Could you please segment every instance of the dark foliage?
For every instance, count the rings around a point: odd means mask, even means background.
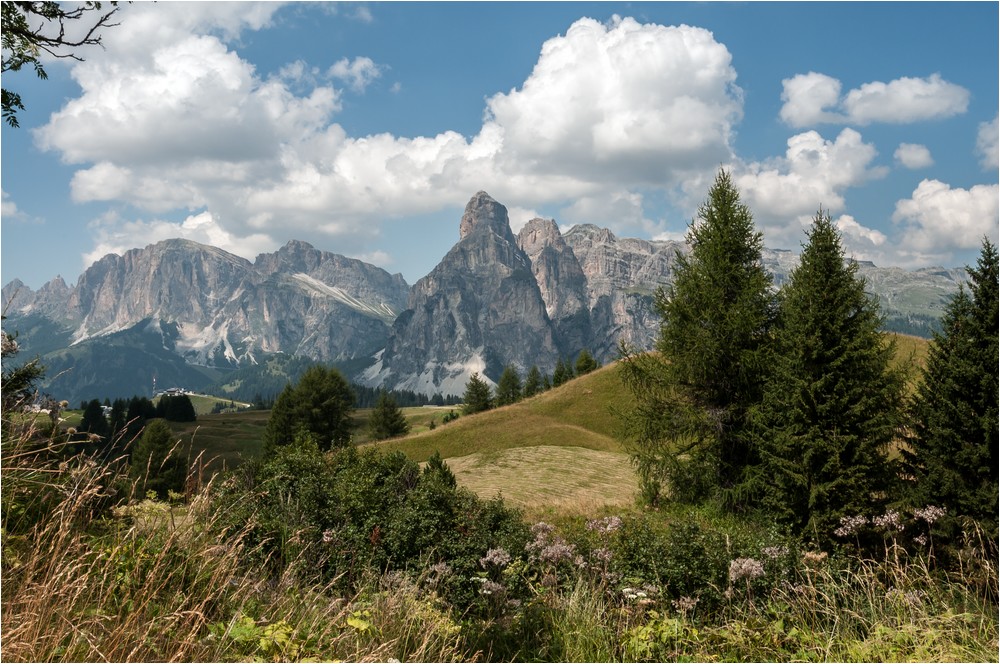
[[[760,403],[752,409],[754,442],[761,462],[754,472],[754,485],[766,509],[791,528],[821,545],[829,544],[841,517],[875,513],[884,507],[895,472],[889,460],[889,449],[900,429],[905,374],[893,366],[896,345],[882,333],[879,303],[865,292],[865,281],[857,275],[857,263],[845,261],[839,233],[828,215],[820,212],[815,218],[799,263],[780,293],[779,321],[775,331],[773,366]]]
[[[949,303],[941,324],[942,331],[933,338],[925,368],[913,404],[914,430],[906,456],[910,472],[915,479],[909,500],[916,507],[931,505],[948,509],[949,519],[940,525],[956,533],[956,517],[971,517],[984,525],[993,541],[997,539],[998,463],[998,365],[998,303],[1000,296],[997,247],[985,240],[976,268],[967,268],[970,278],[969,289],[961,288]]]

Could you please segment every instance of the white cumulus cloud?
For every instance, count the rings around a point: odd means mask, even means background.
[[[995,241],[1000,217],[1000,187],[995,184],[976,185],[968,189],[954,188],[943,182],[932,179],[923,179],[913,192],[910,198],[898,201],[892,218],[901,228],[901,247],[903,254],[910,255],[912,263],[942,262],[948,260],[952,251],[977,248],[986,236]]]
[[[148,220],[124,219],[112,212],[89,224],[95,234],[95,247],[82,255],[83,267],[87,267],[108,254],[121,254],[139,245],[143,246],[171,238],[181,238],[222,248],[252,261],[259,253],[275,250],[277,243],[267,235],[261,233],[239,238],[220,226],[211,213],[205,212],[188,217],[179,223],[160,219]]]
[[[901,143],[895,152],[894,157],[900,164],[909,169],[919,169],[928,167],[933,165],[934,161],[929,150],[926,146],[918,144]]]
[[[355,92],[361,92],[376,79],[381,76],[381,68],[369,57],[357,57],[352,60],[345,58],[340,59],[330,67],[328,74],[334,78],[347,82]]]
[[[976,149],[981,158],[980,162],[983,168],[989,170],[996,170],[1000,164],[1000,156],[998,156],[998,118],[996,117],[990,122],[980,123],[977,138]]]
[[[579,19],[564,35],[546,40],[534,69],[521,88],[492,96],[487,103],[488,126],[495,125],[502,134],[504,157],[523,171],[568,173],[584,181],[624,180],[657,183],[676,180],[684,171],[716,166],[731,156],[730,142],[733,125],[742,118],[742,92],[735,84],[736,75],[729,52],[709,31],[696,27],[641,24],[630,18],[615,18],[608,26],[591,19]]]
[[[963,87],[946,81],[937,73],[925,78],[903,77],[887,82],[878,81],[866,83],[841,95],[841,81],[823,74],[811,72],[783,80],[782,107],[779,115],[789,126],[802,127],[825,123],[867,125],[873,123],[907,123],[951,117],[966,112],[971,94]]]
[[[798,246],[803,232],[819,208],[835,212],[845,209],[845,190],[885,176],[886,168],[872,165],[877,155],[876,147],[864,141],[860,133],[845,127],[834,141],[824,139],[816,130],[800,133],[788,139],[785,157],[766,162],[746,164],[735,168],[735,181],[771,246],[788,248]]]

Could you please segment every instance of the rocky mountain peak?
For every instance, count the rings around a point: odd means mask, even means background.
[[[554,245],[562,246],[564,244],[561,234],[555,221],[536,217],[528,222],[521,230],[518,235],[518,242],[523,251],[531,257],[537,255],[545,246]]]
[[[507,209],[484,191],[479,191],[469,201],[460,222],[460,239],[464,239],[474,232],[482,231],[491,231],[503,238],[513,241],[513,235],[510,229]]]

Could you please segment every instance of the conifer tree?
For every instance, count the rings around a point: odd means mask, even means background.
[[[322,451],[350,444],[350,419],[355,398],[347,382],[338,370],[317,365],[306,370],[295,386],[287,385],[275,402],[263,436],[265,455],[270,455],[279,447],[290,443],[301,429],[311,434]]]
[[[533,365],[530,369],[527,375],[524,383],[523,392],[524,397],[527,398],[539,393],[543,390],[543,382],[541,373],[537,366]]]
[[[85,405],[84,410],[79,428],[80,431],[99,435],[103,438],[109,434],[109,426],[104,414],[100,401],[96,399],[93,399]]]
[[[600,366],[587,349],[580,350],[580,352],[575,363],[576,375],[581,376],[597,369]]]
[[[572,377],[568,375],[566,366],[561,358],[557,360],[552,376],[552,387],[558,387]]]
[[[636,397],[637,405],[628,420],[628,446],[640,476],[645,499],[654,501],[665,490],[677,499],[700,500],[721,487],[723,497],[735,501],[747,467],[754,463],[747,431],[746,411],[759,401],[774,310],[770,276],[761,263],[762,235],[755,228],[750,210],[742,201],[729,173],[720,171],[686,237],[691,253],[678,255],[673,284],[657,293],[654,304],[663,321],[656,345],[657,355],[642,355],[621,345],[623,380]]]
[[[467,382],[463,400],[463,414],[467,415],[488,410],[492,407],[491,391],[489,385],[475,371]]]
[[[998,303],[1000,296],[997,247],[985,239],[976,267],[967,269],[970,279],[968,290],[962,286],[949,303],[941,322],[942,331],[934,336],[913,404],[914,433],[910,441],[911,451],[906,455],[910,472],[916,479],[909,499],[916,508],[931,505],[946,508],[949,517],[970,516],[983,524],[994,541],[997,537],[998,461],[998,366],[1000,362],[998,347]]]
[[[497,385],[495,400],[496,406],[501,406],[515,403],[522,398],[522,386],[520,377],[515,367],[511,365],[507,365],[502,373]]]
[[[410,426],[394,398],[384,390],[380,390],[377,402],[372,412],[369,422],[370,437],[374,440],[382,440],[404,435],[409,432]]]
[[[760,463],[754,471],[765,507],[796,532],[801,532],[819,544],[830,541],[841,517],[873,513],[887,497],[894,474],[887,455],[901,424],[905,374],[893,365],[895,341],[881,332],[882,319],[878,302],[866,293],[856,262],[845,262],[840,236],[829,215],[820,211],[815,218],[799,262],[780,294],[779,323],[776,327],[772,374],[767,381],[761,403],[751,411]]]
[[[162,419],[151,419],[146,424],[141,437],[136,445],[132,455],[131,476],[139,482],[138,487],[141,495],[153,490],[162,500],[168,497],[168,491],[183,491],[187,473],[186,462],[179,455],[179,449],[175,448],[176,440],[168,424]]]

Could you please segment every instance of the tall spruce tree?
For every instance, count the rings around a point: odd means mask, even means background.
[[[774,310],[770,276],[761,263],[762,236],[755,228],[750,210],[742,201],[729,173],[720,171],[686,237],[691,253],[679,254],[672,286],[659,290],[654,303],[663,321],[656,345],[657,355],[640,354],[621,345],[623,380],[635,395],[637,404],[628,421],[628,446],[639,473],[645,499],[655,501],[665,489],[676,499],[699,500],[721,488],[723,497],[737,502],[745,469],[754,462],[747,434],[746,416],[748,409],[759,401]]]
[[[382,440],[404,435],[409,432],[410,426],[394,398],[383,389],[379,393],[378,399],[369,420],[369,427],[370,437],[374,440]]]
[[[497,406],[509,405],[521,400],[522,396],[522,386],[520,377],[515,367],[511,365],[507,365],[502,373],[497,385],[495,400]]]
[[[478,372],[474,372],[467,383],[463,399],[463,414],[467,415],[488,410],[493,406],[489,384],[479,376]]]
[[[845,262],[840,236],[829,216],[821,211],[815,217],[798,265],[780,293],[779,322],[775,330],[774,370],[767,381],[761,403],[750,412],[760,463],[754,471],[764,506],[794,531],[802,533],[817,543],[829,542],[841,516],[872,513],[886,497],[894,474],[887,454],[901,426],[905,373],[894,365],[895,341],[881,332],[882,319],[878,302],[865,292],[865,284],[854,261]]]
[[[966,268],[970,277],[969,290],[962,287],[949,303],[941,322],[942,331],[934,336],[913,404],[914,426],[910,452],[905,454],[914,482],[910,497],[915,508],[930,505],[946,508],[950,517],[972,517],[984,525],[994,542],[998,534],[998,367],[1000,360],[998,345],[998,303],[1000,296],[997,247],[985,239],[976,268]]]

